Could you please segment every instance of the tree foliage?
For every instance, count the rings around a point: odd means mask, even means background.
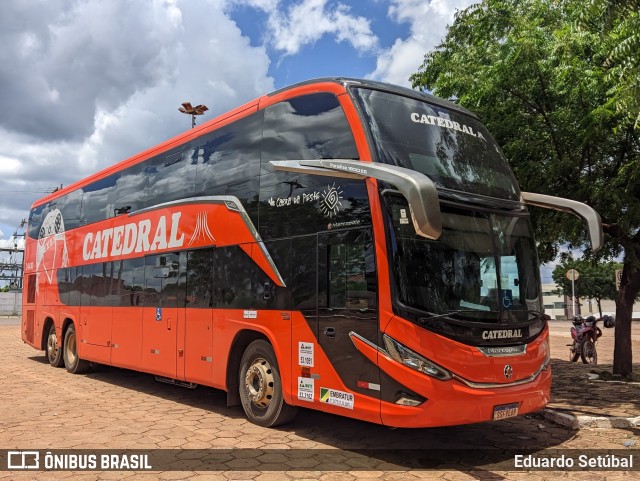
[[[604,18],[604,46],[607,53],[605,65],[608,69],[607,74],[613,86],[609,93],[611,97],[611,102],[617,111],[633,120],[636,128],[640,128],[640,0],[586,0],[580,13],[580,24],[585,30],[589,30],[595,18],[596,25]]]
[[[420,70],[411,77],[414,87],[433,91],[436,95],[453,100],[476,112],[495,137],[513,168],[523,190],[538,192],[579,200],[595,207],[602,216],[605,230],[605,247],[599,254],[600,259],[625,254],[622,288],[617,299],[617,314],[615,371],[624,375],[631,370],[630,321],[633,303],[640,288],[640,129],[634,128],[635,116],[629,115],[624,102],[633,81],[623,82],[637,64],[638,56],[625,67],[623,52],[632,52],[633,40],[621,45],[635,33],[615,13],[606,11],[605,2],[577,0],[484,0],[457,13],[441,45],[427,54]],[[578,247],[586,245],[585,229],[581,221],[563,214],[535,209],[532,213],[542,261],[556,257],[560,244]]]
[[[601,303],[603,299],[615,300],[617,293],[615,279],[615,271],[622,268],[622,263],[609,262],[605,263],[581,260],[566,259],[556,266],[552,274],[554,282],[558,285],[565,295],[572,296],[572,282],[567,277],[567,272],[571,269],[575,269],[579,274],[578,279],[574,282],[575,286],[575,294],[577,298],[586,298],[595,299],[600,316],[602,316],[602,310]]]

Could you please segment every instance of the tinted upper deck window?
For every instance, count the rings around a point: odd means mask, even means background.
[[[391,93],[355,87],[352,92],[360,108],[364,123],[370,134],[376,161],[396,165],[423,173],[432,179],[438,187],[516,201],[520,200],[520,192],[515,178],[507,162],[493,138],[483,125],[476,118],[453,109]]]
[[[336,96],[329,93],[317,93],[302,96],[280,102],[265,109],[263,133],[262,155],[263,163],[272,160],[318,159],[337,158],[357,158],[358,154],[353,136],[344,112]]]

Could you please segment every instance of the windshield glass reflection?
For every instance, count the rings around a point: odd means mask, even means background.
[[[499,323],[522,322],[540,316],[542,310],[536,254],[528,215],[511,216],[488,212],[479,212],[442,204],[443,233],[439,240],[435,241],[418,236],[409,220],[409,212],[405,199],[397,195],[384,195],[391,224],[390,230],[391,264],[395,278],[397,300],[403,305],[423,312],[421,319],[449,316],[453,318],[486,323]]]

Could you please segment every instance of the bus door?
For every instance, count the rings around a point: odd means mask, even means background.
[[[82,266],[81,291],[80,301],[81,305],[80,313],[80,323],[78,331],[79,341],[82,345],[82,355],[94,361],[101,362],[107,364],[111,362],[111,335],[113,308],[111,304],[110,293],[113,263],[107,262],[86,265]]]
[[[142,342],[142,368],[146,371],[173,379],[177,378],[177,354],[180,289],[180,257],[178,253],[166,253],[145,257],[145,293],[143,297]]]
[[[213,268],[214,248],[207,248],[186,252],[185,298],[184,349],[184,379],[193,382],[210,385],[212,381],[213,371],[213,320],[214,316],[213,303]],[[218,352],[216,361],[220,363],[223,353]],[[178,378],[183,379],[181,371]]]
[[[318,303],[317,316],[319,345],[328,357],[346,389],[350,393],[359,393],[371,398],[367,404],[372,411],[379,407],[380,391],[380,375],[378,367],[362,355],[355,347],[350,337],[351,332],[376,344],[378,343],[378,320],[376,274],[373,242],[370,228],[318,234]],[[321,386],[326,388],[340,390],[337,386]],[[324,394],[329,395],[325,389]]]

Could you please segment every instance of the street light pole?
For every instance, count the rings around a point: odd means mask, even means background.
[[[192,128],[194,128],[196,124],[196,115],[203,115],[205,111],[209,110],[206,105],[198,105],[194,107],[188,102],[184,102],[180,108],[178,109],[180,112],[191,116],[192,122]]]
[[[566,274],[567,278],[571,280],[572,292],[572,307],[573,315],[575,318],[576,314],[576,308],[575,285],[575,281],[578,280],[579,276],[579,272],[575,269],[571,268],[573,269],[568,270]]]

